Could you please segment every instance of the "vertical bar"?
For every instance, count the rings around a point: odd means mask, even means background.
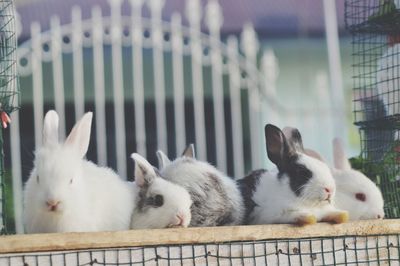
[[[1,127],[0,132],[0,151],[1,155],[0,162],[0,210],[0,235],[8,233],[7,232],[6,220],[7,218],[5,212],[6,198],[5,191],[6,183],[5,179],[4,158],[4,151],[3,146],[4,148],[4,141],[3,130]]]
[[[260,130],[261,132],[260,121],[260,97],[258,79],[257,58],[257,54],[259,46],[255,31],[251,24],[245,24],[242,34],[242,45],[244,52],[246,56],[245,70],[247,75],[246,80],[246,86],[248,91],[249,97],[249,108],[250,130],[251,150],[251,154],[252,168],[259,168],[263,166],[261,159],[261,137]]]
[[[40,28],[40,24],[36,22],[31,24],[32,51],[31,61],[32,63],[33,100],[34,122],[35,144],[36,148],[42,145],[42,140],[43,113],[43,86],[42,63],[42,49]]]
[[[232,133],[233,147],[234,171],[234,175],[237,179],[244,176],[244,166],[243,143],[242,109],[241,100],[240,71],[239,69],[238,54],[238,42],[235,36],[230,36],[227,41],[228,49],[228,63],[229,81],[231,104]]]
[[[250,130],[251,148],[252,168],[259,168],[263,166],[261,159],[261,130],[260,123],[261,125],[260,116],[260,97],[259,88],[253,85],[252,82],[247,79],[247,87],[249,95],[249,108]],[[248,68],[247,66],[247,71],[252,71]],[[250,65],[248,61],[246,65]]]
[[[92,23],[93,41],[93,50],[94,78],[95,100],[95,109],[96,113],[95,117],[96,121],[96,134],[97,152],[97,156],[98,164],[102,166],[107,166],[107,148],[106,141],[107,137],[106,132],[106,125],[105,102],[105,90],[104,67],[103,35],[103,29],[101,9],[99,6],[95,6],[92,10],[92,17],[93,25]]]
[[[200,160],[207,160],[207,148],[206,143],[205,122],[204,103],[203,80],[202,50],[200,35],[200,22],[201,12],[199,0],[188,0],[187,15],[190,25],[190,39],[191,59],[191,63],[193,91],[194,116],[195,122],[195,134],[197,155]]]
[[[263,77],[264,83],[264,88],[266,95],[270,100],[270,102],[276,102],[276,106],[268,106],[267,116],[268,123],[278,124],[279,118],[278,110],[279,106],[279,102],[277,101],[276,88],[276,82],[278,77],[279,69],[277,59],[272,49],[268,49],[263,52],[262,61],[262,75],[261,80]]]
[[[59,116],[59,130],[60,138],[63,139],[65,138],[65,106],[64,87],[62,55],[62,49],[61,45],[62,43],[62,39],[60,25],[60,21],[58,16],[53,16],[51,19],[51,33],[52,31],[51,44],[52,67],[53,73],[53,80],[55,103],[55,109]]]
[[[22,193],[23,189],[22,180],[22,175],[21,171],[22,167],[21,160],[20,137],[19,118],[19,112],[14,112],[10,114],[12,122],[10,125],[10,139],[11,161],[11,166],[13,186],[14,214],[14,218],[16,230],[16,234],[20,234],[24,233],[23,222],[23,217],[22,213],[23,205],[22,200],[23,198]]]
[[[186,143],[185,111],[184,106],[185,97],[184,92],[184,86],[183,53],[183,41],[182,36],[181,17],[179,13],[172,14],[171,23],[171,29],[172,35],[171,39],[172,45],[173,75],[174,99],[175,130],[176,140],[176,148],[177,154],[185,149]]]
[[[145,109],[144,88],[143,65],[143,31],[141,17],[141,11],[143,0],[131,0],[132,16],[131,26],[132,28],[132,44],[133,48],[132,59],[134,86],[133,90],[134,96],[135,123],[136,141],[137,152],[145,157],[147,153],[146,148],[145,118]]]
[[[227,169],[226,154],[226,141],[224,103],[224,95],[223,86],[222,59],[220,45],[220,28],[222,24],[222,12],[216,0],[210,0],[207,5],[206,10],[207,19],[206,19],[210,33],[210,49],[212,76],[213,108],[214,106],[216,149],[217,166],[225,173]]]
[[[324,157],[329,161],[332,161],[332,152],[325,152],[331,149],[330,144],[334,136],[332,136],[334,130],[332,126],[332,121],[335,115],[335,112],[332,112],[332,109],[329,92],[329,84],[327,74],[323,71],[316,73],[316,93],[314,93],[317,104],[317,110],[320,110],[313,116],[314,122],[312,126],[322,127],[324,131],[324,135],[318,134],[314,135],[312,139],[316,142],[318,139],[318,143],[314,143],[314,147],[320,147],[321,151],[326,153]]]
[[[157,134],[157,142],[158,148],[168,153],[167,140],[166,108],[165,105],[165,83],[164,66],[163,43],[163,35],[161,21],[161,12],[164,0],[149,0],[148,3],[150,7],[151,13],[151,21],[152,35],[151,33],[153,48],[154,85],[156,114]]]
[[[336,9],[336,1],[332,0],[323,0],[324,11],[325,25],[327,43],[329,64],[331,88],[331,98],[332,104],[335,108],[334,113],[336,113],[334,120],[335,136],[340,138],[347,142],[347,129],[345,121],[344,93],[343,86],[342,73],[340,55],[338,32],[337,26]]]
[[[123,85],[122,55],[121,37],[122,33],[121,24],[121,8],[122,0],[110,0],[109,3],[111,7],[111,28],[112,50],[113,92],[114,90],[114,111],[116,144],[117,166],[117,170],[120,176],[126,178],[127,174],[126,161],[126,147],[125,124],[124,104]]]
[[[72,41],[73,53],[72,51],[73,59],[73,73],[74,95],[75,112],[75,116],[76,122],[83,116],[84,112],[84,84],[83,77],[84,73],[83,64],[82,39],[83,32],[82,31],[82,21],[81,10],[79,6],[74,6],[72,9]]]

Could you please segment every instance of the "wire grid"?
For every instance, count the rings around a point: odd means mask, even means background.
[[[361,140],[362,158],[365,158],[364,169],[366,173],[381,189],[385,202],[385,212],[387,218],[400,218],[400,135],[400,130],[395,128],[366,127],[360,130]]]
[[[395,127],[400,129],[400,38],[399,43],[395,43],[390,36],[372,33],[354,33],[352,42],[353,50],[353,65],[354,97],[354,113],[355,123],[360,126],[369,126],[391,128]],[[400,35],[400,27],[399,29],[399,37]]]
[[[400,25],[400,2],[397,0],[347,0],[345,3],[345,22],[348,29],[353,32],[364,32],[389,33],[398,32]]]
[[[320,238],[288,239],[203,244],[183,245],[161,245],[157,246],[73,251],[15,254],[0,255],[0,265],[27,265],[31,266],[64,265],[173,265],[317,265],[355,265],[366,264],[370,265],[389,264],[398,265],[400,258],[400,235],[382,235],[378,236],[344,236]]]
[[[17,39],[15,31],[14,11],[13,2],[10,0],[0,0],[0,98],[1,110],[10,113],[19,106],[17,94],[18,94],[18,81],[16,75],[16,63],[17,58],[16,53]]]
[[[400,0],[347,0],[345,14],[347,27],[352,32],[353,60],[354,116],[355,124],[360,127],[360,132],[363,166],[364,170],[368,176],[380,186],[385,200],[385,210],[387,218],[400,218],[400,174],[399,170],[400,156],[400,45]]]

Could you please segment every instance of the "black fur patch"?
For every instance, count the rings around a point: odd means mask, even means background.
[[[268,170],[264,169],[260,169],[252,172],[250,174],[236,182],[238,185],[242,195],[245,207],[245,214],[243,224],[249,224],[249,217],[252,212],[257,205],[253,200],[253,196],[257,186],[259,182],[260,177]]]
[[[305,166],[296,162],[299,160],[297,155],[293,156],[290,157],[288,161],[284,166],[283,169],[279,169],[280,171],[277,178],[281,178],[286,173],[289,178],[289,182],[291,190],[298,196],[300,195],[303,190],[303,186],[312,178],[312,172]]]

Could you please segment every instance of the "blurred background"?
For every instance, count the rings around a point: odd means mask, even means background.
[[[332,88],[328,57],[325,16],[323,1],[311,0],[284,0],[280,1],[256,0],[250,3],[238,1],[234,3],[228,0],[219,1],[222,10],[223,22],[220,30],[222,40],[226,42],[226,37],[231,34],[239,36],[245,24],[250,22],[253,26],[259,39],[260,50],[271,48],[278,61],[279,75],[276,81],[276,91],[278,99],[284,106],[300,110],[306,110],[305,115],[312,116],[316,105],[315,98],[310,96],[320,93],[321,87],[329,93],[339,88]],[[81,6],[83,20],[90,18],[92,6],[100,5],[103,16],[110,16],[110,7],[108,1],[104,0],[81,1],[77,0],[56,1],[52,0],[16,0],[15,4],[19,15],[19,24],[20,28],[19,43],[21,44],[30,38],[31,23],[35,21],[40,22],[42,32],[50,29],[50,18],[55,15],[59,16],[61,25],[71,23],[71,10],[73,6]],[[343,128],[344,134],[352,155],[357,154],[359,145],[358,133],[352,124],[351,105],[352,98],[351,91],[352,84],[351,55],[351,39],[345,29],[344,16],[344,0],[333,1],[336,8],[337,26],[339,37],[342,84],[345,97],[344,101],[346,127]],[[182,0],[165,0],[162,12],[162,19],[170,22],[172,13],[177,12],[183,14],[183,25],[188,26],[188,20],[184,18],[186,1]],[[319,130],[318,125],[304,127],[301,121],[292,120],[290,125],[298,127],[307,133],[303,134],[305,139],[314,138],[329,142],[329,129],[324,133]],[[28,90],[24,90],[24,80],[21,81],[22,104],[31,102],[32,95]],[[130,2],[124,1],[122,5],[122,15],[130,15]],[[329,145],[317,147],[326,157],[330,158]],[[65,89],[65,99],[73,100],[72,90]],[[144,5],[142,16],[148,18],[150,14],[149,8]],[[203,32],[208,32],[206,24],[203,20],[201,27]],[[208,1],[202,0],[201,4],[203,8]],[[71,88],[73,84],[68,84],[68,79],[65,88]],[[51,97],[51,93],[45,93],[44,97]],[[310,141],[310,145],[315,145],[315,141]],[[94,95],[86,94],[86,98]],[[64,58],[67,63],[69,58]],[[66,72],[68,67],[63,67]],[[130,91],[126,86],[125,91]],[[146,61],[152,61],[151,57]]]
[[[358,129],[353,125],[352,100],[351,39],[344,22],[344,0],[263,0],[241,1],[224,0],[216,1],[167,0],[131,1],[107,0],[15,0],[18,32],[21,108],[17,118],[18,128],[5,134],[18,134],[18,139],[5,144],[6,155],[14,152],[13,162],[7,156],[5,163],[12,173],[15,185],[20,191],[32,168],[34,148],[40,143],[42,118],[45,111],[55,108],[63,111],[61,135],[65,135],[83,112],[96,109],[98,100],[98,73],[102,73],[105,112],[102,120],[95,120],[88,159],[114,168],[124,177],[131,178],[133,164],[125,158],[134,151],[145,151],[150,162],[157,166],[155,150],[165,148],[171,158],[181,153],[181,147],[192,142],[197,143],[198,158],[208,160],[233,176],[238,177],[257,167],[270,167],[265,155],[263,128],[265,123],[273,123],[280,127],[288,126],[297,127],[302,133],[305,146],[318,150],[328,160],[332,159],[331,139],[336,136],[344,139],[349,157],[360,154]],[[122,34],[119,38],[114,35],[112,14],[125,23],[133,12],[136,6],[143,23],[142,63],[145,122],[143,136],[138,133],[138,112],[136,99],[137,73],[132,70],[138,62],[131,42],[136,21],[128,21],[130,26],[120,28]],[[173,26],[169,29],[173,13],[182,15],[183,53],[182,70],[185,102],[182,110],[185,114],[182,133],[177,122],[176,87],[174,45],[168,44],[174,37]],[[201,50],[204,59],[201,78],[204,90],[204,125],[197,124],[195,92],[197,75],[191,57],[196,46],[186,42],[198,16],[202,33]],[[232,84],[229,45],[238,41],[238,50],[240,83],[239,104],[241,108],[243,130],[239,139],[244,147],[237,146],[234,100],[230,91]],[[215,64],[213,51],[216,46],[221,52],[221,59],[227,67],[221,79],[223,98],[221,102],[226,134],[219,135],[218,104],[215,104]],[[99,6],[104,20],[104,26],[103,70],[96,70],[98,57],[95,51],[94,30],[99,21],[92,20],[94,6]],[[161,53],[156,53],[160,44],[153,40],[154,26],[162,31],[164,39]],[[161,95],[163,108],[159,109],[158,85],[165,87],[165,96]],[[157,77],[160,63],[166,78],[161,83]],[[258,94],[244,94],[254,86]],[[154,18],[159,15],[164,22],[159,26]],[[237,167],[237,150],[243,166]],[[213,46],[215,35],[220,39],[220,44]],[[160,111],[165,113],[165,120],[158,120]],[[39,60],[35,54],[36,48],[41,51]],[[18,189],[14,189],[14,199],[18,198]],[[163,123],[167,132],[160,133]],[[212,33],[212,22],[218,33]],[[227,141],[220,145],[221,135]],[[203,143],[199,133],[205,134]],[[119,49],[113,44],[120,41]],[[57,53],[58,44],[63,52]],[[60,37],[60,44],[53,39]],[[112,5],[118,13],[112,13]],[[15,148],[21,152],[15,156]],[[74,33],[79,32],[79,39]],[[117,59],[120,50],[121,58]],[[212,38],[204,37],[211,34]]]

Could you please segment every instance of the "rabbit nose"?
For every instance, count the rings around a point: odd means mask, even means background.
[[[383,216],[379,214],[375,217],[378,219],[382,219],[383,217]]]
[[[184,223],[184,216],[181,214],[179,214],[175,217],[178,219],[178,223],[175,225],[182,226]]]
[[[329,188],[325,187],[324,189],[328,194],[332,194],[331,193],[332,190]]]
[[[56,210],[58,205],[59,205],[60,201],[54,200],[47,200],[46,203],[47,206],[50,211],[54,211]]]

